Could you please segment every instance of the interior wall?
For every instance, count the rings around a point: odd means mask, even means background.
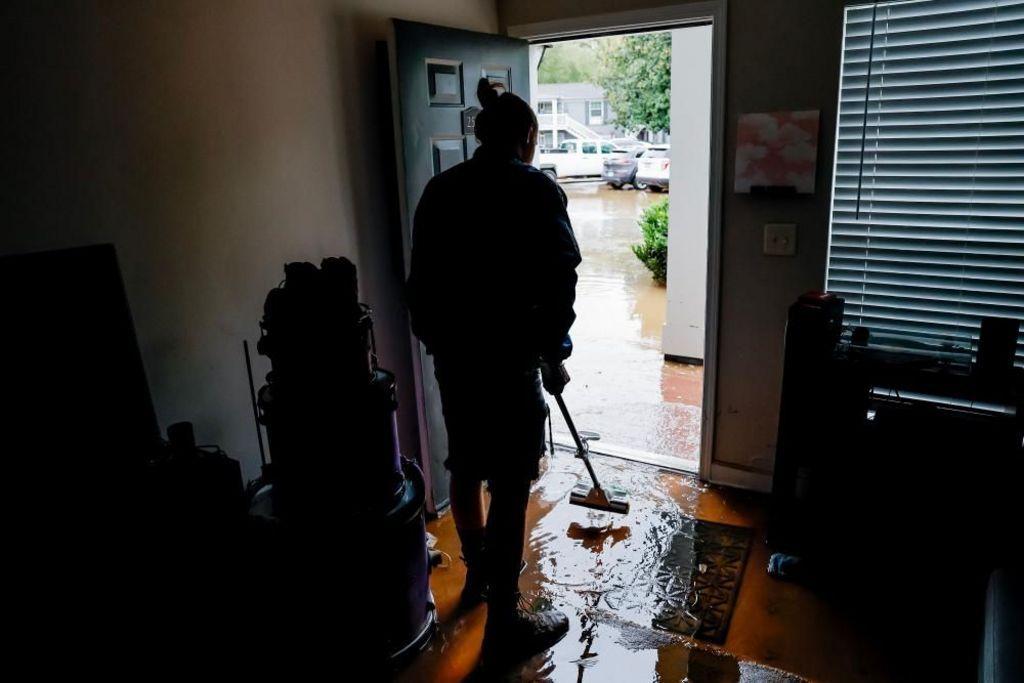
[[[759,472],[769,473],[773,463],[781,380],[783,337],[787,307],[804,291],[823,288],[827,243],[828,218],[844,0],[728,0],[723,226],[715,462]],[[816,194],[807,197],[771,198],[732,194],[736,120],[740,113],[814,109],[822,111]],[[575,0],[498,0],[501,27],[682,3],[686,0],[591,0],[583,4]],[[762,255],[762,225],[777,222],[798,224],[798,252],[792,259]]]
[[[389,16],[493,32],[497,27],[495,0],[450,0],[428,3],[417,0],[142,0],[119,2],[4,4],[3,14],[7,121],[0,254],[106,242],[116,244],[154,401],[162,427],[179,420],[193,420],[201,443],[217,443],[242,462],[248,478],[258,474],[258,455],[241,347],[242,339],[256,340],[265,293],[282,279],[284,262],[344,254],[360,266],[362,299],[374,307],[381,363],[397,371],[400,390],[400,426],[406,453],[417,448],[409,338],[401,292],[402,274],[390,166],[389,111],[378,103],[376,42],[386,38]],[[88,387],[68,387],[68,403],[87,399]],[[255,361],[258,382],[269,366],[260,356]],[[69,330],[68,344],[87,330]]]

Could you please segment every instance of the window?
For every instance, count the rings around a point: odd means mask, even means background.
[[[873,336],[906,347],[923,342],[969,355],[975,348],[982,317],[1024,318],[1024,0],[909,0],[851,7],[846,10],[826,287],[846,299],[847,325],[869,327]],[[1017,365],[1024,365],[1024,333],[1017,345]]]
[[[597,154],[597,145],[593,143],[583,143],[581,146],[582,153],[587,154]]]
[[[603,101],[588,101],[588,123],[592,125],[599,125],[603,124],[603,116],[604,110],[603,105]]]
[[[538,101],[537,112],[539,114],[550,114],[553,112],[552,101],[548,100]]]
[[[601,145],[601,154],[612,154],[615,150],[613,145],[605,143]]]

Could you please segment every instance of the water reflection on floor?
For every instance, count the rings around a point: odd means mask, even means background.
[[[600,477],[630,489],[632,510],[625,517],[569,505],[568,492],[585,475],[578,460],[563,452],[548,460],[542,478],[536,483],[528,514],[530,528],[526,553],[527,567],[520,584],[529,600],[548,602],[570,615],[571,633],[553,648],[510,671],[488,674],[486,680],[563,681],[670,681],[715,682],[800,680],[737,655],[652,627],[657,599],[642,588],[651,584],[652,569],[673,532],[672,520],[684,515],[747,526],[758,518],[757,508],[742,499],[730,502],[687,477],[659,471],[649,466],[604,458],[594,459]],[[431,581],[442,625],[429,647],[401,678],[410,681],[460,681],[474,672],[479,657],[486,607],[460,614],[454,611],[465,571],[458,557],[458,541],[449,515],[429,525],[439,539],[438,547],[456,558],[450,567],[436,569]],[[760,546],[744,574],[755,582],[753,593],[761,601],[756,583],[764,581]],[[742,636],[749,619],[731,626]],[[742,587],[735,620],[745,596]]]
[[[564,396],[579,428],[600,432],[605,443],[682,459],[689,468],[696,469],[700,439],[700,421],[703,373],[701,367],[664,361],[661,346],[662,330],[665,319],[666,296],[664,287],[656,285],[629,247],[641,239],[637,219],[646,207],[667,197],[663,194],[612,189],[600,182],[565,183],[563,187],[569,199],[569,212],[584,259],[579,271],[576,309],[578,318],[572,330],[576,350],[567,365],[573,379]]]

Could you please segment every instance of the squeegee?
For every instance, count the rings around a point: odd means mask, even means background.
[[[561,394],[554,394],[557,403],[576,446],[576,457],[583,460],[592,482],[592,487],[583,482],[579,483],[572,491],[570,495],[570,503],[576,505],[603,511],[625,514],[629,512],[629,503],[626,492],[618,487],[601,487],[589,457],[589,438],[582,438],[569,414]]]

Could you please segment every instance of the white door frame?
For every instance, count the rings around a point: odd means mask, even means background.
[[[526,39],[532,43],[583,38],[611,33],[662,30],[682,27],[688,24],[712,23],[711,159],[710,164],[708,230],[707,297],[705,317],[705,345],[701,440],[699,474],[702,480],[715,482],[713,465],[718,357],[718,335],[720,302],[721,226],[724,159],[727,0],[706,0],[675,5],[602,14],[510,26],[507,30],[509,36]]]

